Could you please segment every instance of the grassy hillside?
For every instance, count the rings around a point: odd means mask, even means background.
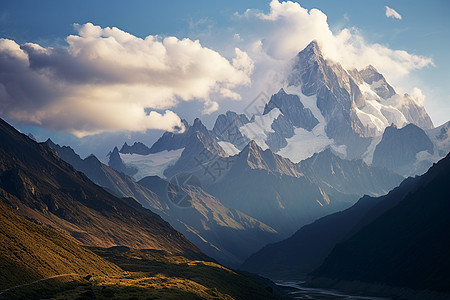
[[[0,298],[12,299],[53,298],[73,299],[95,297],[99,299],[111,298],[164,299],[269,299],[274,297],[263,288],[240,274],[211,262],[189,260],[182,256],[173,256],[164,251],[154,250],[136,250],[125,247],[97,248],[87,249],[66,238],[57,231],[44,225],[33,223],[16,214],[12,209],[0,201],[0,293]],[[5,192],[0,190],[0,199],[4,198]],[[56,275],[68,275],[55,278],[50,278]]]
[[[112,248],[91,248],[92,251],[118,265],[130,274],[126,281],[121,280],[120,284],[116,281],[102,283],[98,288],[112,290],[117,297],[124,294],[127,290],[137,297],[143,297],[149,293],[157,299],[196,299],[200,298],[205,299],[270,299],[274,297],[263,288],[247,278],[227,268],[212,262],[190,260],[180,256],[168,256],[164,251],[150,250],[137,250],[124,247],[114,247]]]
[[[89,274],[97,276],[106,276],[116,275],[122,273],[119,267],[98,256],[89,250],[77,244],[63,236],[55,230],[29,221],[18,215],[0,200],[0,291],[13,286],[26,283],[60,274],[78,274],[81,276],[85,276]],[[0,189],[0,199],[3,200],[5,193]]]
[[[60,299],[156,299],[275,299],[274,295],[251,280],[233,271],[211,262],[199,261],[193,261],[181,256],[172,256],[163,251],[153,250],[138,250],[125,247],[114,247],[110,248],[91,248],[91,250],[104,258],[122,267],[124,271],[120,272],[118,267],[112,267],[108,276],[99,273],[87,272],[94,275],[89,279],[84,276],[71,276],[51,279],[16,288],[0,294],[0,298],[13,299],[51,298]],[[85,248],[85,251],[92,255],[97,256]],[[39,277],[28,278],[31,282]],[[86,261],[95,265],[95,261]],[[86,274],[85,269],[81,268],[82,272]],[[10,270],[14,270],[11,264]],[[65,268],[64,271],[72,271]],[[68,262],[73,266],[73,262]]]

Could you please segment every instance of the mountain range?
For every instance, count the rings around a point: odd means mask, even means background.
[[[376,195],[384,193],[401,181],[401,177],[386,170],[367,166],[363,161],[348,161],[341,159],[328,150],[301,164],[296,164],[273,153],[268,149],[264,151],[254,142],[250,142],[248,146],[237,155],[228,158],[230,167],[217,182],[202,185],[200,180],[186,184],[167,180],[156,176],[147,176],[136,182],[126,175],[101,164],[93,155],[83,160],[69,147],[61,147],[47,140],[47,144],[55,150],[61,158],[72,164],[95,182],[122,197],[134,197],[145,207],[157,213],[186,236],[203,251],[221,262],[231,266],[237,266],[252,253],[269,243],[287,237],[302,225],[309,223],[319,217],[348,206],[365,192]],[[183,204],[175,203],[171,193],[171,187],[186,198]],[[133,151],[134,146],[124,145],[121,150]],[[187,173],[194,179],[196,173]],[[265,205],[257,205],[253,201],[258,201]],[[195,136],[202,135],[192,130]],[[138,150],[143,147],[136,143]],[[238,247],[235,241],[240,241]],[[262,186],[262,182],[269,183]]]
[[[99,170],[94,156],[81,161],[69,147],[59,147],[49,141],[40,144],[20,133],[0,118],[0,234],[1,238],[0,247],[0,299],[61,298],[77,299],[142,297],[219,299],[240,298],[274,299],[273,295],[255,281],[274,286],[270,281],[258,279],[255,275],[251,279],[217,264],[156,214],[144,208],[132,198],[119,198],[91,181],[86,176],[64,161],[48,144],[79,162],[81,166],[97,172],[98,178],[114,179],[117,174],[101,164]],[[122,176],[125,180],[112,187],[126,194],[127,177]]]
[[[449,220],[447,216],[450,138],[448,133],[450,122],[435,128],[423,105],[410,94],[400,95],[374,67],[346,70],[337,62],[326,59],[317,41],[313,41],[291,61],[291,68],[285,82],[269,97],[262,94],[241,113],[229,111],[218,116],[211,130],[198,118],[191,124],[185,120],[177,133],[166,132],[151,146],[138,141],[115,148],[108,153],[108,166],[92,155],[82,159],[70,146],[60,146],[49,139],[39,144],[0,119],[0,219],[5,226],[0,231],[3,249],[1,278],[12,278],[4,288],[50,276],[67,276],[82,285],[86,273],[101,277],[109,283],[125,282],[132,285],[139,281],[135,272],[143,272],[152,279],[142,284],[160,287],[155,281],[170,282],[169,294],[178,283],[175,274],[186,276],[177,295],[207,298],[240,298],[241,286],[257,298],[271,298],[274,285],[254,275],[245,276],[226,267],[237,267],[273,278],[329,280],[343,284],[354,281],[447,292],[449,284],[447,253],[450,249],[447,231]],[[101,289],[95,285],[85,293],[99,295]],[[119,297],[124,291],[109,288],[108,292]],[[208,281],[208,275],[221,289],[216,291]],[[270,287],[266,291],[252,279]],[[17,298],[28,298],[29,294],[16,294]]]
[[[109,167],[138,181],[150,176],[158,176],[166,187],[176,181],[177,190],[193,199],[181,209],[170,200],[172,190],[160,191],[158,197],[133,195],[141,204],[159,214],[209,255],[228,265],[240,263],[261,245],[288,237],[301,227],[323,216],[350,207],[362,195],[381,196],[398,185],[404,177],[423,173],[450,149],[444,123],[440,141],[436,136],[436,130],[425,110],[409,95],[398,95],[377,70],[371,66],[361,70],[344,70],[340,64],[324,58],[317,42],[313,41],[293,59],[292,69],[285,86],[267,100],[262,111],[253,114],[229,112],[219,115],[212,129],[207,129],[197,117],[192,125],[183,120],[184,132],[174,133],[166,132],[151,146],[138,142],[117,147],[109,153]],[[246,232],[251,233],[244,238],[250,246],[242,245],[243,252],[236,249],[230,252],[231,237],[227,242],[216,238],[223,228],[232,228],[236,238]],[[234,226],[220,220],[231,218],[242,226],[238,235]],[[203,223],[195,221],[188,210],[193,210],[204,219]],[[140,185],[142,189],[154,194],[157,187]],[[194,184],[178,183],[188,177],[199,181]],[[229,210],[245,217],[246,221],[239,218]],[[223,217],[216,220],[214,210]],[[252,242],[256,235],[261,243]],[[209,199],[208,204],[198,198]],[[259,224],[256,228],[247,224]],[[219,227],[211,226],[211,221]],[[100,185],[110,188],[106,183]]]
[[[281,156],[297,163],[329,148],[343,160],[363,159],[368,165],[382,166],[405,177],[423,174],[433,163],[444,157],[448,151],[449,138],[445,133],[449,125],[444,123],[439,130],[445,130],[440,141],[430,118],[421,104],[412,96],[407,94],[399,95],[380,73],[372,65],[360,70],[346,70],[338,63],[324,58],[318,43],[314,40],[292,60],[292,66],[288,78],[280,90],[260,103],[259,97],[247,107],[242,114],[230,111],[218,116],[212,130],[207,129],[197,118],[191,126],[184,120],[184,133],[166,133],[150,147],[138,142],[130,146],[126,144],[109,153],[109,165],[116,169],[133,177],[138,180],[149,175],[170,178],[181,172],[193,173],[203,181],[214,181],[223,174],[215,174],[210,170],[209,165],[218,165],[217,161],[223,161],[225,157],[237,155],[252,140],[264,150],[268,149]],[[400,144],[408,149],[408,156],[402,158],[402,163],[395,158],[386,156],[386,148],[394,149],[393,156],[402,152]],[[395,137],[390,137],[396,127],[402,143]]]
[[[188,184],[178,185],[156,176],[147,176],[136,182],[130,177],[103,164],[94,156],[89,156],[83,160],[71,148],[66,146],[62,147],[49,140],[45,143],[54,150],[60,158],[71,164],[78,170],[87,175],[91,180],[119,197],[131,197],[135,199],[145,207],[158,214],[178,230],[182,232],[203,251],[209,255],[228,265],[239,265],[243,259],[267,243],[275,241],[278,234],[275,230],[263,223],[235,209],[229,209],[213,196],[204,191],[201,187]],[[186,197],[186,205],[174,203],[169,194],[170,188],[178,189],[178,193]],[[236,246],[237,240],[242,241]]]

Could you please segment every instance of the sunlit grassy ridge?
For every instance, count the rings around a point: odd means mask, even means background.
[[[245,277],[231,270],[212,262],[196,261],[190,260],[180,256],[167,256],[163,251],[147,250],[135,250],[122,247],[114,247],[107,249],[91,249],[96,253],[116,264],[126,271],[132,272],[125,281],[113,280],[99,284],[98,287],[112,290],[119,295],[125,290],[132,291],[136,296],[146,292],[141,288],[149,288],[152,295],[166,299],[172,297],[177,299],[181,296],[185,298],[224,299],[269,299],[273,296],[261,287]]]
[[[64,236],[56,230],[27,220],[14,212],[11,208],[0,201],[0,291],[9,290],[0,295],[0,298],[13,299],[36,299],[40,298],[57,299],[74,299],[78,298],[117,299],[272,299],[273,295],[246,277],[213,262],[191,260],[181,256],[174,256],[158,250],[136,250],[125,247],[99,248],[85,248]],[[0,190],[0,199],[10,196]],[[55,278],[50,277],[67,273],[67,276]]]
[[[72,277],[43,281],[7,292],[3,296],[14,299],[42,297],[52,299],[74,299],[78,298],[117,299],[273,299],[273,295],[266,290],[249,279],[231,270],[212,262],[193,261],[180,256],[170,256],[161,251],[151,250],[136,250],[125,247],[114,247],[109,249],[99,248],[91,248],[93,252],[123,268],[124,272],[112,272],[110,276],[94,275],[89,279]]]
[[[93,253],[89,250],[64,237],[55,230],[29,221],[15,214],[13,210],[0,201],[0,290],[8,288],[12,286],[26,283],[35,280],[61,274],[69,274],[74,273],[82,275],[93,274],[100,276],[118,274],[121,272],[120,268]],[[0,199],[4,195],[0,188]]]

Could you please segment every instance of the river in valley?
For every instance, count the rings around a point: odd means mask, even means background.
[[[318,288],[311,288],[303,286],[304,282],[300,281],[274,281],[279,287],[288,288],[292,291],[287,294],[294,299],[325,299],[330,300],[335,299],[358,300],[387,300],[390,298],[383,298],[364,296],[356,296],[350,295],[334,290],[330,290]]]

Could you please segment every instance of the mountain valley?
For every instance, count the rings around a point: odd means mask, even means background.
[[[92,155],[82,158],[68,145],[59,145],[50,138],[40,144],[0,118],[0,299],[47,298],[102,299],[106,298],[169,299],[291,299],[295,297],[292,287],[277,285],[270,280],[298,280],[307,287],[334,288],[383,297],[407,298],[412,295],[418,299],[428,292],[446,296],[449,292],[449,219],[450,121],[436,128],[420,100],[413,95],[399,93],[374,66],[346,70],[341,64],[326,57],[319,42],[313,40],[291,60],[286,77],[269,97],[263,93],[243,111],[219,113],[210,129],[197,117],[190,124],[186,119],[173,131],[165,131],[152,145],[130,140],[116,146],[104,157]],[[395,293],[392,289],[406,289],[409,294]]]

